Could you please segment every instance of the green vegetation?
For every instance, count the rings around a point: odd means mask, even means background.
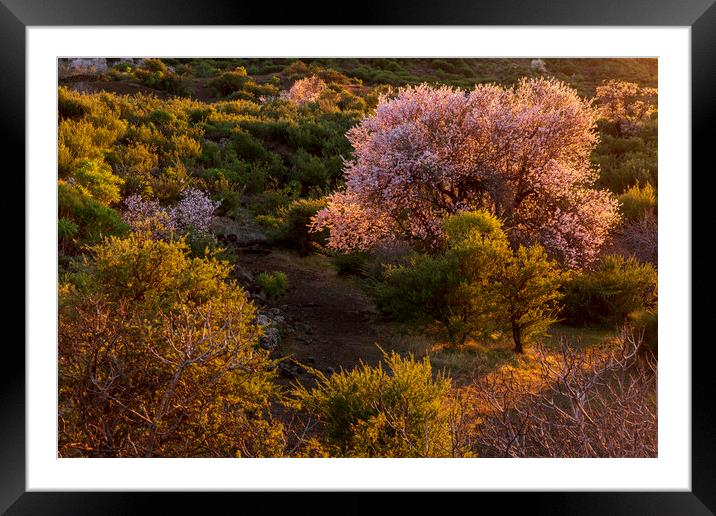
[[[657,205],[656,193],[654,188],[650,183],[646,183],[643,187],[636,185],[631,187],[623,194],[618,197],[621,205],[621,210],[626,220],[631,221],[641,219],[648,210],[655,210]]]
[[[289,284],[287,275],[284,273],[279,271],[259,273],[256,278],[256,282],[261,288],[268,298],[275,299],[280,297],[285,294]]]
[[[298,406],[312,414],[320,421],[325,439],[325,451],[331,456],[357,457],[448,457],[453,455],[451,434],[449,430],[451,381],[439,373],[434,377],[429,360],[416,361],[413,357],[402,358],[394,352],[383,356],[387,371],[382,366],[372,367],[362,364],[350,371],[341,371],[329,377],[318,373],[318,385],[310,390],[300,384],[295,391]]]
[[[498,426],[522,418],[531,392],[545,392],[557,384],[546,370],[560,363],[582,363],[585,375],[596,350],[629,347],[631,334],[643,339],[641,369],[658,351],[657,272],[656,243],[658,182],[656,93],[657,59],[262,59],[162,58],[110,63],[107,72],[76,81],[63,79],[58,89],[58,253],[59,350],[58,449],[61,457],[490,457],[506,434]],[[530,222],[511,223],[509,210],[536,210],[530,188],[517,189],[525,202],[511,204],[499,185],[432,185],[411,190],[411,203],[390,222],[348,216],[363,213],[346,201],[345,227],[369,240],[384,231],[383,223],[409,224],[427,215],[414,207],[426,199],[452,206],[427,226],[429,239],[405,237],[393,226],[392,239],[356,251],[330,245],[337,225],[319,223],[334,195],[346,191],[352,159],[359,153],[348,140],[383,102],[396,100],[397,88],[426,83],[472,90],[476,84],[513,85],[524,78],[559,78],[567,91],[595,101],[586,132],[598,131],[599,141],[582,168],[618,201],[621,215],[604,246],[594,246],[595,261],[566,261],[532,239],[514,239]],[[368,167],[361,171],[377,189],[387,190],[391,171],[403,167],[422,173],[411,138],[431,135],[392,129],[374,160],[389,171],[380,178]],[[598,406],[607,413],[612,401],[630,422],[647,419],[640,449],[632,435],[606,452],[579,453],[591,456],[656,456],[651,421],[636,396],[613,400],[603,391]],[[530,450],[567,449],[580,439],[547,429]],[[492,196],[479,212],[454,202],[452,187]],[[625,368],[623,378],[637,378],[645,402],[653,403],[655,376]],[[570,179],[568,162],[535,183],[554,190],[556,206],[565,199],[551,174]],[[624,92],[655,101],[620,102]],[[514,441],[524,443],[529,430],[515,429]],[[531,152],[530,128],[521,152]],[[365,339],[357,343],[350,333],[360,329]],[[409,190],[395,180],[396,192]]]
[[[186,243],[154,241],[146,235],[134,234],[125,239],[111,238],[92,248],[92,260],[60,286],[59,452],[64,456],[268,456],[281,453],[282,425],[272,420],[269,409],[276,390],[267,353],[255,348],[259,329],[253,321],[255,309],[243,290],[228,279],[229,264],[209,258],[189,258]]]
[[[579,325],[590,325],[597,324],[606,325],[623,323],[630,312],[655,308],[657,301],[657,272],[651,264],[638,262],[633,258],[626,258],[617,255],[604,257],[593,270],[576,273],[565,285],[564,306],[562,314],[567,323]]]
[[[400,319],[417,319],[427,323],[436,320],[445,328],[449,342],[461,344],[470,336],[488,338],[496,331],[511,331],[516,353],[523,353],[523,345],[532,342],[546,331],[550,324],[556,321],[557,303],[561,295],[558,291],[561,275],[555,263],[549,260],[542,246],[520,247],[513,252],[498,218],[486,212],[470,212],[449,217],[445,223],[447,250],[439,254],[415,254],[408,265],[388,267],[385,273],[386,281],[375,289],[378,305]]]

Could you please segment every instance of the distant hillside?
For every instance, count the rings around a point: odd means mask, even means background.
[[[426,59],[422,58],[326,59],[314,59],[308,58],[299,60],[307,65],[335,70],[350,78],[358,79],[365,85],[387,84],[394,85],[415,84],[423,82],[440,82],[462,87],[470,87],[476,83],[496,82],[502,84],[515,83],[520,77],[544,75],[554,76],[574,86],[583,96],[593,96],[597,85],[607,79],[619,79],[637,83],[643,86],[657,86],[658,59],[623,59],[588,58],[584,59],[543,59],[544,72],[538,63],[533,64],[536,58],[504,58],[488,59],[482,58],[470,59],[464,58]],[[261,75],[286,77],[296,74],[298,59],[263,59],[164,59],[169,64],[188,64],[195,73],[201,74],[243,66],[251,76]]]

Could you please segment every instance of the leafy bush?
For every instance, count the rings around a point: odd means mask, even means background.
[[[105,236],[121,236],[126,234],[129,229],[116,211],[100,203],[75,186],[60,180],[58,184],[58,201],[59,217],[68,221],[77,226],[76,237],[81,245],[97,243]]]
[[[159,110],[152,111],[149,115],[149,120],[156,125],[160,126],[163,125],[168,125],[176,122],[176,117],[175,115],[164,110],[159,109]]]
[[[637,310],[629,314],[629,326],[643,337],[642,343],[643,349],[654,353],[658,353],[658,312],[655,306],[654,308]]]
[[[285,273],[278,271],[272,272],[262,272],[256,276],[256,281],[268,298],[275,299],[284,295],[288,287],[288,278]]]
[[[234,70],[225,72],[210,81],[209,85],[214,88],[217,92],[223,96],[229,95],[241,89],[247,81],[247,70],[243,67],[239,67]]]
[[[447,218],[444,227],[447,238],[447,249],[435,254],[414,254],[407,265],[389,266],[385,272],[385,282],[376,286],[375,293],[379,307],[400,319],[427,322],[437,321],[445,329],[449,342],[461,344],[470,336],[487,337],[496,330],[511,330],[516,352],[523,352],[523,345],[535,340],[555,321],[561,276],[555,262],[549,260],[543,248],[537,245],[512,250],[499,220],[487,211],[461,213]]]
[[[353,275],[362,277],[367,275],[367,268],[366,268],[369,256],[367,253],[361,252],[351,252],[349,253],[333,253],[331,256],[331,262],[339,275]]]
[[[259,334],[254,307],[239,286],[227,278],[231,265],[211,258],[189,258],[186,243],[157,241],[135,234],[126,239],[111,238],[93,249],[94,259],[82,274],[84,280],[60,286],[59,351],[59,454],[64,457],[161,457],[271,456],[283,453],[283,426],[271,418],[271,404],[277,393],[273,381],[275,365],[256,344]]]
[[[58,241],[60,246],[63,250],[67,248],[69,244],[73,237],[77,234],[79,230],[79,226],[75,223],[68,219],[60,217],[58,221]]]
[[[601,124],[602,138],[593,155],[592,159],[599,166],[600,172],[598,183],[608,188],[613,192],[620,193],[635,185],[649,183],[655,186],[658,184],[658,140],[656,125],[646,125],[637,136],[626,138],[610,134],[610,129]]]
[[[159,59],[146,59],[138,68],[134,69],[135,76],[146,86],[176,94],[182,94],[186,93],[186,87],[181,77],[172,71]]]
[[[642,218],[647,210],[655,210],[657,203],[656,193],[651,183],[646,183],[643,187],[635,185],[628,189],[626,192],[619,196],[619,200],[622,213],[627,221],[634,221]]]
[[[327,452],[332,456],[351,457],[449,457],[453,455],[451,435],[449,425],[450,404],[449,395],[451,380],[440,373],[434,376],[428,358],[418,361],[411,356],[402,358],[394,352],[383,356],[387,371],[380,363],[376,368],[362,364],[350,371],[341,371],[328,377],[317,371],[318,385],[310,391],[302,385],[297,386],[294,393],[298,400],[298,405],[319,420]]]
[[[316,246],[324,245],[327,231],[315,232],[309,232],[309,227],[311,220],[319,210],[323,209],[327,204],[324,199],[299,199],[279,209],[276,216],[257,216],[257,221],[268,227],[272,238],[278,244],[298,250],[301,255],[307,255]]]
[[[91,101],[82,94],[66,88],[64,87],[58,87],[58,113],[60,118],[80,118],[91,111]]]
[[[607,325],[623,323],[630,312],[652,308],[657,304],[657,272],[651,264],[639,262],[633,258],[627,258],[617,255],[611,255],[603,258],[593,270],[576,273],[564,286],[564,306],[562,314],[566,322],[577,325],[592,324]]]
[[[125,181],[112,173],[111,167],[103,161],[97,160],[83,160],[75,171],[74,178],[79,189],[84,193],[90,196],[98,202],[104,205],[109,205],[120,201],[120,187]]]

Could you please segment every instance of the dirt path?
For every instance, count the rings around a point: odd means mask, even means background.
[[[285,319],[283,336],[280,348],[281,353],[324,371],[336,370],[353,367],[361,360],[375,365],[381,356],[377,346],[385,330],[385,324],[370,300],[350,278],[338,276],[325,256],[300,257],[296,254],[286,251],[273,250],[267,255],[247,254],[240,255],[238,262],[253,275],[265,271],[281,271],[287,274],[290,286],[285,295],[273,305],[281,310]]]

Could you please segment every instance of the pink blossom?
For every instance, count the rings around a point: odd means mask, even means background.
[[[354,148],[354,159],[345,165],[346,191],[333,196],[328,207],[315,217],[313,228],[330,228],[329,246],[338,250],[367,249],[385,239],[421,240],[433,246],[441,240],[441,221],[447,215],[463,210],[488,209],[502,218],[513,240],[520,242],[541,242],[551,254],[570,266],[582,266],[593,260],[619,217],[614,195],[593,188],[598,173],[590,164],[590,154],[597,142],[595,125],[598,114],[589,101],[579,98],[575,91],[559,81],[548,79],[524,79],[514,89],[493,85],[479,85],[469,92],[447,87],[416,86],[400,89],[394,98],[381,97],[375,112],[349,131],[347,136]]]
[[[300,105],[311,102],[316,102],[325,90],[327,86],[325,82],[316,76],[312,76],[297,80],[290,89],[281,93],[280,98],[288,100]]]
[[[138,195],[129,196],[124,201],[126,208],[121,215],[134,231],[143,232],[148,231],[155,238],[161,239],[168,238],[173,233],[185,233],[192,230],[205,233],[209,231],[214,212],[220,203],[209,199],[203,191],[193,188],[189,188],[183,192],[181,199],[173,208],[164,208],[155,200],[147,200]]]
[[[195,188],[188,188],[183,192],[179,203],[170,211],[171,217],[179,230],[184,231],[193,230],[206,233],[209,229],[213,217],[213,213],[220,204],[220,201],[213,201],[208,197],[206,193]]]
[[[637,84],[623,81],[611,80],[596,88],[596,97],[600,107],[600,113],[603,118],[617,124],[622,134],[627,135],[636,134],[641,126],[656,112],[658,91],[656,88],[642,87]]]
[[[126,208],[122,213],[123,220],[136,232],[149,232],[154,239],[166,238],[172,233],[177,231],[176,222],[172,217],[169,211],[160,206],[159,202],[155,200],[146,200],[140,195],[136,194],[126,198],[124,201]]]

